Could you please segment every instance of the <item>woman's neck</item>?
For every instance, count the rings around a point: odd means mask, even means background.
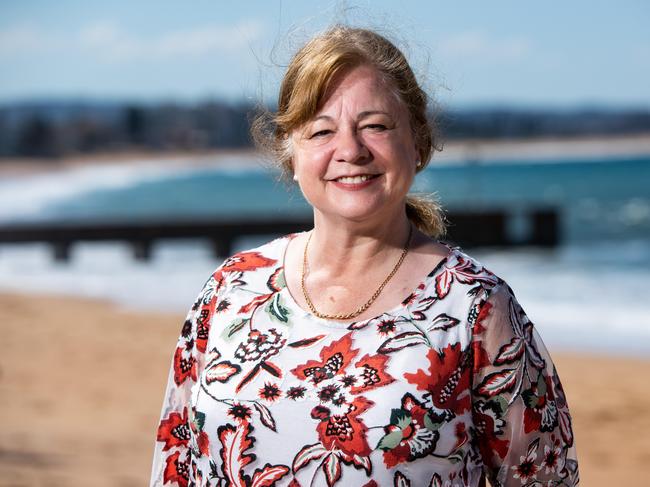
[[[314,229],[309,243],[308,256],[310,271],[314,270],[324,277],[360,276],[370,268],[385,266],[387,258],[392,262],[402,252],[409,234],[411,224],[404,211],[392,217],[387,217],[377,224],[365,225],[354,222],[333,222],[326,216],[316,212],[314,216]]]

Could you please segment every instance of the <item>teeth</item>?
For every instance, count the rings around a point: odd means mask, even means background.
[[[358,175],[360,176],[348,177],[343,177],[337,178],[337,181],[342,182],[348,184],[356,184],[364,182],[372,178],[371,177],[370,175]]]

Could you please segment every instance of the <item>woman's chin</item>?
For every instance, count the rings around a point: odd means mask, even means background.
[[[321,212],[326,218],[339,222],[346,221],[358,223],[374,223],[381,224],[392,218],[395,212],[383,205],[372,205],[350,204],[348,205],[339,205],[335,208],[330,208]]]
[[[383,188],[375,187],[371,187],[358,191],[345,191],[338,188],[318,194],[311,195],[303,193],[316,212],[333,221],[342,222],[348,221],[362,223],[367,222],[382,225],[396,216],[403,214],[404,200],[408,188],[406,186],[403,191],[387,191]]]

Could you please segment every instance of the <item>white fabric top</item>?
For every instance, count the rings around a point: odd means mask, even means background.
[[[450,247],[447,255],[401,305],[372,319],[346,324],[320,319],[300,308],[287,290],[283,274],[283,254],[293,234],[227,259],[208,279],[187,316],[173,358],[155,446],[151,485],[248,486],[478,486],[484,474],[493,485],[578,485],[578,471],[570,417],[563,390],[548,353],[508,284],[457,247]]]

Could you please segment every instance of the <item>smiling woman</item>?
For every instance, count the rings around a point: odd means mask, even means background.
[[[426,117],[427,99],[402,53],[385,38],[369,30],[337,26],[312,39],[293,57],[281,88],[278,112],[260,118],[255,127],[256,138],[271,150],[287,174],[292,175],[314,210],[314,228],[309,232],[286,236],[229,258],[211,274],[187,315],[173,358],[158,431],[151,485],[354,486],[398,485],[479,486],[488,478],[493,486],[530,485],[578,485],[578,468],[567,400],[549,354],[508,284],[459,248],[439,240],[445,230],[439,206],[410,198],[408,192],[416,173],[428,163],[433,149],[432,129]]]
[[[313,120],[291,134],[293,172],[305,197],[315,209],[315,218],[337,219],[342,224],[349,221],[374,227],[387,218],[393,221],[402,216],[405,210],[404,202],[414,177],[418,162],[417,149],[410,126],[409,115],[403,104],[393,97],[386,97],[387,88],[378,71],[370,65],[362,65],[340,75],[325,95],[326,100]]]
[[[387,129],[393,131],[397,128],[402,135],[407,129],[416,153],[408,156],[418,172],[425,168],[435,148],[434,128],[427,115],[428,95],[421,89],[409,64],[401,52],[388,40],[370,31],[362,29],[332,28],[326,36],[315,36],[296,54],[286,73],[281,87],[277,114],[264,113],[253,123],[253,136],[259,148],[279,164],[285,175],[295,175],[293,160],[293,143],[298,133],[304,138],[316,136],[315,143],[334,127],[318,126],[318,122],[334,124],[336,120],[324,113],[323,100],[332,98],[333,91],[343,82],[342,77],[350,68],[363,67],[361,76],[371,76],[366,80],[366,87],[372,87],[375,101],[363,100],[378,105],[380,109],[360,109],[357,116],[367,118],[375,116],[375,120],[364,120],[366,131]],[[444,216],[441,209],[433,200],[409,195],[406,199],[406,210],[410,220],[427,235],[435,238],[445,234]],[[339,89],[336,98],[340,98],[343,89]],[[382,115],[391,120],[378,120]],[[397,120],[405,114],[407,119]],[[362,100],[354,100],[357,105]]]

